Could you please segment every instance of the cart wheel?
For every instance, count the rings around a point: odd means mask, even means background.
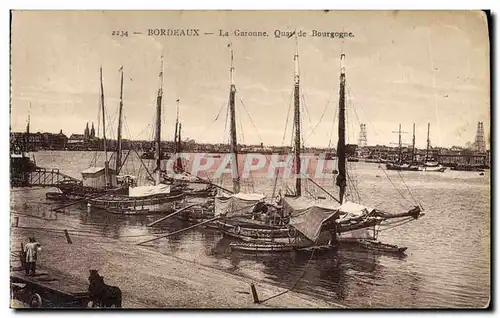
[[[98,301],[93,300],[89,300],[91,301],[88,301],[87,306],[89,308],[97,308],[101,307]]]
[[[42,307],[42,299],[40,295],[36,293],[34,293],[31,297],[29,303],[30,308],[38,308]]]

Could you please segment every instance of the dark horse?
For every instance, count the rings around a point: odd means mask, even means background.
[[[104,282],[104,277],[99,275],[98,270],[90,270],[89,282],[89,286],[88,290],[94,302],[94,304],[100,307],[113,307],[122,308],[122,293],[119,287],[106,285]]]

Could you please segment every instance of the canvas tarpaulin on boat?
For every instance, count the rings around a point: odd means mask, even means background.
[[[245,215],[251,215],[256,205],[265,198],[265,194],[253,193],[239,193],[234,195],[226,197],[215,197],[215,216],[223,215],[227,217],[231,217]]]
[[[364,215],[367,215],[374,211],[374,209],[352,202],[345,202],[343,205],[338,208],[339,209],[340,217],[342,220],[346,220],[352,218],[357,218]]]
[[[200,181],[200,178],[190,175],[186,173],[177,173],[172,176],[172,179],[179,181],[194,182]]]
[[[328,205],[320,204],[302,197],[294,198],[285,197],[283,207],[284,213],[290,215],[290,220],[289,224],[295,228],[310,240],[314,242],[317,240],[320,234],[322,223],[337,215],[339,206],[335,203]]]
[[[146,186],[130,187],[129,190],[129,197],[139,197],[156,195],[161,194],[169,194],[170,192],[170,185],[160,184],[152,186]]]

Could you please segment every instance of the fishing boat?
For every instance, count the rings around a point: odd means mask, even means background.
[[[298,249],[295,243],[275,243],[269,242],[271,243],[259,242],[255,243],[235,242],[231,242],[229,245],[232,250],[244,251],[249,252],[286,252],[293,251]]]
[[[91,166],[81,172],[82,178],[82,182],[61,182],[57,187],[60,192],[50,192],[46,193],[46,199],[71,200],[79,200],[100,197],[107,194],[127,194],[129,186],[133,186],[133,183],[125,182],[119,183],[117,178],[122,164],[121,161],[122,152],[121,145],[121,130],[122,120],[123,98],[123,66],[121,69],[121,83],[120,104],[118,126],[118,136],[116,154],[116,162],[115,169],[110,169],[108,158],[108,152],[106,134],[106,118],[102,67],[100,69],[100,111],[102,114],[103,134],[104,160],[104,166]],[[133,181],[133,179],[128,178],[127,181]]]
[[[282,210],[278,209],[279,205],[269,204],[265,202],[265,195],[258,193],[251,193],[249,194],[239,193],[240,186],[237,165],[237,160],[234,160],[235,167],[233,167],[235,176],[233,179],[233,195],[220,196],[215,198],[215,216],[223,216],[216,222],[220,231],[225,235],[248,241],[256,240],[267,241],[277,238],[288,237],[289,230],[287,226],[288,220],[284,215],[278,215]],[[298,53],[298,45],[294,58],[294,128],[295,132],[294,165],[296,171],[300,171],[300,88],[300,83]],[[230,71],[231,85],[229,102],[231,153],[234,159],[237,155],[236,124],[234,106],[235,95],[236,89],[232,81],[234,68],[232,57],[233,55],[231,47],[231,64]],[[301,186],[299,177],[296,186],[296,191],[300,196]],[[240,212],[234,211],[246,206],[247,208]]]
[[[404,254],[408,247],[403,247],[380,242],[380,241],[368,239],[360,239],[355,241],[351,242],[351,244],[358,248],[372,251],[381,253],[398,254]],[[350,242],[344,242],[345,244]]]
[[[177,112],[174,136],[174,149],[175,147],[174,155],[175,159],[171,173],[162,172],[162,183],[175,186],[183,191],[187,197],[212,197],[216,195],[217,188],[208,181],[196,176],[194,176],[185,171],[185,165],[180,155],[182,152],[182,144],[181,140],[182,124],[179,120],[179,99],[177,99]]]
[[[199,198],[187,198],[181,201],[177,201],[175,204],[175,209],[183,211],[175,214],[175,218],[179,220],[191,223],[197,223],[206,221],[214,218],[214,199],[208,199],[197,197]],[[205,226],[207,227],[216,228],[216,225],[213,223],[207,223]]]
[[[182,190],[177,187],[170,185],[161,184],[161,119],[163,91],[163,55],[161,58],[161,70],[159,74],[159,87],[156,102],[156,109],[155,154],[156,166],[153,172],[154,176],[149,175],[154,181],[154,185],[130,186],[128,189],[128,194],[105,194],[97,198],[90,198],[88,201],[91,207],[105,210],[112,213],[123,214],[140,214],[163,213],[171,211],[174,207],[173,202],[180,200],[185,196]]]
[[[389,170],[408,171],[419,171],[419,167],[411,163],[403,162],[395,161],[397,162],[391,162],[386,164],[386,169]]]
[[[409,171],[419,171],[419,166],[414,162],[415,152],[415,124],[413,124],[413,140],[411,156],[410,160],[404,160],[402,156],[402,138],[401,123],[397,132],[399,135],[399,140],[398,145],[399,153],[397,161],[391,162],[386,163],[386,170]]]
[[[417,205],[405,212],[394,214],[364,206],[353,202],[345,201],[345,195],[348,179],[346,167],[345,116],[345,71],[343,65],[345,55],[341,54],[341,64],[339,110],[339,136],[337,150],[338,164],[338,173],[336,177],[336,184],[339,188],[339,199],[322,189],[336,201],[324,204],[301,196],[300,159],[300,123],[298,99],[299,93],[299,83],[297,66],[295,76],[295,129],[294,168],[297,175],[294,195],[286,196],[280,200],[280,205],[264,204],[265,195],[236,193],[228,197],[215,197],[215,216],[223,216],[216,222],[223,234],[242,240],[246,243],[233,244],[233,248],[250,250],[286,251],[292,249],[302,249],[316,246],[333,245],[344,240],[352,242],[362,239],[371,239],[368,230],[383,223],[392,224],[394,218],[399,222],[411,221],[424,215],[421,208]],[[267,217],[263,220],[254,221],[258,215]],[[282,224],[277,224],[269,220],[280,220]],[[297,64],[298,52],[294,57]]]
[[[478,165],[464,164],[458,164],[451,168],[451,170],[458,171],[469,171],[480,172],[484,172],[485,170],[479,166]]]
[[[156,158],[156,154],[154,149],[151,149],[146,151],[141,154],[140,158],[144,160],[153,160]],[[167,160],[171,158],[171,156],[167,153],[169,152],[162,151],[161,154],[161,160]]]
[[[15,187],[22,186],[29,186],[29,172],[36,170],[37,167],[35,162],[31,160],[31,159],[28,153],[29,147],[29,137],[30,121],[30,117],[28,114],[28,122],[26,127],[26,131],[23,135],[22,142],[21,144],[11,144],[10,151],[10,182],[11,186]]]
[[[442,165],[437,161],[430,157],[429,152],[431,147],[430,134],[430,123],[428,123],[427,141],[426,154],[424,162],[419,168],[420,171],[429,172],[444,172],[446,169],[446,167]]]

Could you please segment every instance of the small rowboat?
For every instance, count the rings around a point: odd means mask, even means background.
[[[232,242],[229,247],[233,250],[245,251],[254,252],[285,252],[292,251],[298,249],[297,244],[275,243],[265,243],[259,242],[251,243],[237,242],[239,243]]]
[[[68,200],[69,198],[64,193],[58,192],[47,192],[46,194],[46,198],[50,200]]]
[[[396,245],[392,245],[384,243],[377,241],[362,239],[361,240],[357,240],[357,245],[362,248],[376,251],[381,252],[396,254],[403,254],[407,249],[407,247],[400,247]]]

